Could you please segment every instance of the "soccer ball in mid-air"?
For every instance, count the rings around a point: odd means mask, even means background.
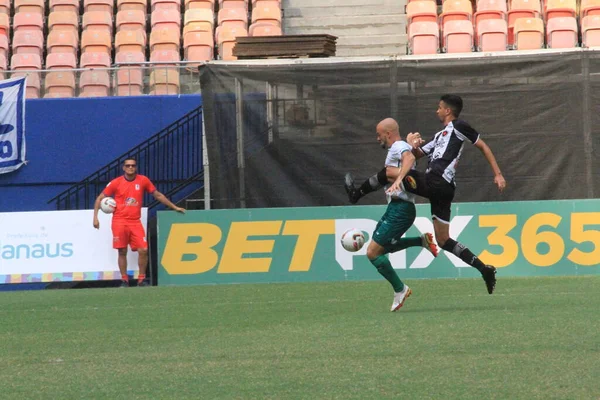
[[[105,213],[110,214],[114,212],[116,208],[116,201],[111,197],[106,197],[101,200],[100,207],[100,209]]]
[[[347,231],[342,235],[341,240],[342,247],[346,250],[350,252],[356,252],[360,250],[365,243],[365,237],[362,231],[356,228],[352,228]]]

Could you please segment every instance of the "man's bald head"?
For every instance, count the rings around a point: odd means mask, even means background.
[[[399,126],[397,122],[392,118],[386,118],[378,123],[376,129],[377,135],[377,139],[380,144],[383,148],[389,148],[395,141],[401,140],[399,130]]]

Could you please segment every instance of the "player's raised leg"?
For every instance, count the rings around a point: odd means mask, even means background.
[[[383,169],[364,181],[359,188],[355,188],[355,181],[353,176],[349,173],[345,174],[344,186],[349,198],[349,202],[352,204],[356,204],[358,200],[367,194],[378,190],[384,187],[388,182],[388,178],[386,175],[386,168]]]

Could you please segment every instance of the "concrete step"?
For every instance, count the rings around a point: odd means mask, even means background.
[[[342,7],[346,6],[361,7],[365,7],[366,0],[330,0],[328,1],[324,0],[282,0],[282,9],[293,8],[309,8],[313,7],[322,8],[327,4],[327,7]],[[404,7],[408,0],[368,0],[368,6],[394,6],[399,5]]]
[[[348,36],[339,37],[336,42],[337,47],[351,47],[374,46],[384,47],[387,46],[393,46],[393,47],[406,45],[407,41],[407,34],[394,34],[392,35],[370,35]]]
[[[284,18],[309,18],[329,16],[329,17],[350,16],[365,16],[380,15],[405,14],[405,7],[399,3],[394,5],[384,6],[371,6],[373,5],[359,7],[350,5],[351,6],[338,6],[304,7],[305,6],[295,7],[291,7],[285,8],[283,12]]]
[[[367,35],[400,34],[406,33],[406,15],[382,15],[378,16],[322,17],[298,18],[284,19],[284,34],[308,34],[327,33],[339,36],[350,36]]]

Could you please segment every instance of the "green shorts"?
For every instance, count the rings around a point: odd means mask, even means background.
[[[389,203],[386,211],[378,223],[373,234],[372,239],[378,244],[385,248],[395,244],[413,224],[416,217],[416,209],[414,203],[401,200],[393,200]]]

